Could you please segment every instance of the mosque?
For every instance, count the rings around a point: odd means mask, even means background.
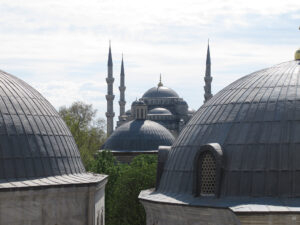
[[[171,147],[161,148],[158,153],[157,181],[155,189],[145,190],[140,193],[139,198],[145,208],[147,216],[147,225],[239,225],[270,224],[287,225],[300,223],[300,86],[300,48],[295,54],[295,60],[281,63],[271,67],[252,73],[237,80],[220,91],[198,109],[193,118],[189,121]]]
[[[107,132],[108,138],[102,147],[102,150],[110,150],[117,158],[120,162],[130,162],[132,158],[139,154],[157,154],[157,150],[159,146],[171,146],[175,139],[194,114],[194,110],[189,108],[187,102],[177,94],[174,90],[163,85],[161,78],[157,86],[151,88],[144,93],[142,97],[132,103],[130,110],[125,111],[125,107],[126,103],[125,98],[125,81],[124,62],[122,57],[120,77],[120,98],[119,102],[120,108],[120,112],[117,123],[117,128],[114,132],[114,118],[115,114],[113,110],[113,103],[114,99],[113,88],[114,79],[113,74],[113,63],[112,59],[111,46],[109,46],[108,63],[108,75],[106,79],[108,90],[106,97],[107,101]],[[211,91],[211,84],[212,80],[211,73],[211,67],[210,50],[208,44],[206,64],[205,85],[205,102],[209,100],[212,96]]]

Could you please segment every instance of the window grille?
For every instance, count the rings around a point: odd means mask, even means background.
[[[200,171],[199,170],[200,176],[200,195],[205,196],[213,195],[215,194],[216,182],[216,160],[214,156],[211,152],[206,152],[204,153],[203,153],[200,159],[200,163],[201,163],[199,167]]]

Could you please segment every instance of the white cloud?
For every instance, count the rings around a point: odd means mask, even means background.
[[[290,60],[299,41],[299,24],[300,4],[298,0],[248,1],[226,0],[228,1],[214,0],[207,1],[201,0],[154,0],[150,1],[140,0],[91,0],[83,2],[82,0],[26,0],[26,4],[20,0],[8,1],[0,0],[0,64],[1,68],[18,76],[37,88],[56,107],[70,104],[77,99],[93,104],[99,110],[99,115],[103,117],[106,110],[106,102],[105,98],[106,86],[105,81],[108,40],[112,39],[115,78],[115,112],[118,113],[118,96],[120,57],[124,51],[127,90],[126,95],[128,109],[131,101],[140,96],[149,88],[157,84],[159,73],[162,73],[164,84],[173,88],[194,108],[198,108],[202,103],[204,70],[207,38],[211,38],[212,69],[214,78],[212,87],[215,92],[239,77],[262,67],[269,66],[278,62]],[[290,27],[295,24],[295,29]]]

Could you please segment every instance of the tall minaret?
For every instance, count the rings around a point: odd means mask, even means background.
[[[212,80],[211,73],[211,63],[210,54],[209,43],[208,41],[207,56],[206,60],[206,64],[205,79],[204,77],[205,84],[204,88],[205,92],[204,97],[204,103],[208,101],[213,96],[211,92],[211,84]]]
[[[115,95],[114,97],[113,93],[113,84],[114,80],[113,75],[113,66],[111,50],[111,43],[109,43],[108,65],[108,75],[106,79],[107,85],[107,93],[106,97],[107,103],[107,110],[106,114],[107,120],[107,137],[108,137],[112,134],[114,125],[113,126],[114,121],[113,121],[115,114],[113,110],[113,103]]]
[[[121,67],[120,80],[120,84],[119,88],[120,92],[120,101],[119,99],[120,110],[119,121],[122,121],[122,118],[121,118],[125,113],[125,103],[126,105],[125,96],[125,89],[126,91],[125,82],[125,76],[124,69],[123,54],[122,57]]]

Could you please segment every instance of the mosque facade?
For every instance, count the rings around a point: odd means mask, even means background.
[[[165,127],[176,137],[177,137],[185,125],[186,125],[193,115],[195,111],[189,107],[186,101],[182,98],[172,89],[163,85],[160,75],[160,80],[157,86],[151,88],[145,92],[139,100],[143,101],[147,107],[147,113],[146,117],[147,119],[158,123]],[[112,133],[114,127],[113,122],[114,115],[113,108],[113,104],[114,98],[112,85],[114,80],[112,72],[113,70],[111,47],[109,47],[108,64],[107,90],[108,90],[106,97],[107,101],[107,134],[109,137]],[[117,128],[126,123],[135,119],[134,112],[132,108],[126,111],[125,110],[126,101],[125,100],[125,92],[126,88],[125,83],[125,74],[123,56],[122,58],[119,89],[120,93],[120,97],[119,101],[120,111],[116,127]],[[211,90],[211,84],[212,80],[210,67],[211,66],[209,46],[208,45],[207,53],[205,83],[205,102],[212,97]]]

